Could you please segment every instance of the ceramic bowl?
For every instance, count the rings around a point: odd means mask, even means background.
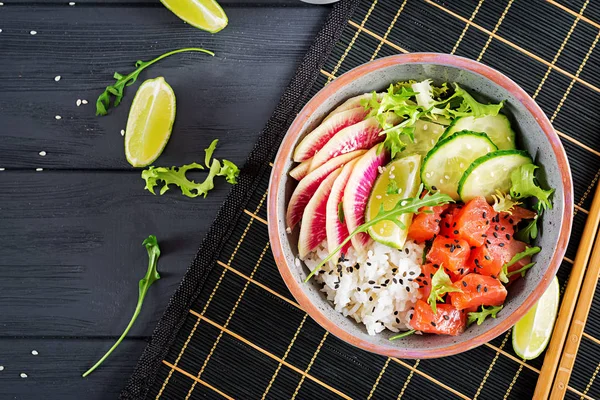
[[[515,324],[535,303],[549,285],[561,264],[570,234],[573,212],[573,193],[570,169],[563,146],[544,113],[528,94],[514,82],[496,70],[475,61],[447,54],[413,53],[382,58],[362,65],[342,75],[327,85],[310,100],[294,120],[281,145],[273,167],[269,189],[268,210],[269,232],[273,253],[280,272],[291,293],[307,313],[324,328],[344,341],[368,351],[401,358],[427,358],[447,356],[466,351],[494,339]],[[293,165],[292,154],[297,143],[309,132],[334,108],[346,99],[366,92],[384,90],[392,83],[411,79],[421,80],[430,78],[436,83],[455,82],[480,97],[495,103],[505,100],[504,112],[508,115],[518,136],[518,147],[529,151],[540,168],[538,175],[544,186],[557,189],[552,198],[554,207],[543,214],[540,233],[535,244],[543,249],[535,257],[536,265],[521,279],[511,286],[504,308],[495,319],[488,319],[481,325],[472,325],[460,336],[424,335],[412,335],[396,341],[388,341],[392,333],[385,331],[375,336],[368,335],[364,326],[338,313],[326,299],[317,282],[302,283],[309,271],[303,264],[297,267],[295,260],[297,253],[298,227],[290,234],[286,233],[285,220],[286,207],[296,183],[288,174]]]

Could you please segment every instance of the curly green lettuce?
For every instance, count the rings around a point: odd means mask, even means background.
[[[496,318],[497,314],[503,308],[503,304],[499,306],[494,306],[487,308],[482,305],[482,311],[478,312],[468,312],[468,326],[477,321],[477,325],[481,325],[489,315],[492,318]]]
[[[540,167],[530,163],[523,165],[516,169],[511,174],[511,180],[512,184],[510,190],[510,194],[513,198],[522,199],[520,198],[536,197],[538,202],[536,206],[539,210],[552,209],[552,204],[549,197],[554,193],[554,189],[543,190],[536,182],[535,175],[535,170]]]
[[[444,270],[443,266],[440,266],[437,271],[432,278],[430,283],[431,287],[430,294],[427,301],[431,307],[434,314],[437,314],[437,309],[436,302],[443,302],[443,296],[448,293],[453,292],[462,292],[462,290],[454,286],[448,274]]]

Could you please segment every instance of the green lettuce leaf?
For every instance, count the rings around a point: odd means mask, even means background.
[[[448,274],[444,270],[443,266],[440,266],[437,271],[434,275],[431,280],[431,289],[430,294],[427,301],[431,307],[434,314],[437,314],[437,309],[436,302],[443,302],[443,296],[448,293],[453,292],[462,292],[462,290],[454,286]]]
[[[507,279],[518,273],[522,273],[522,276],[524,276],[527,269],[531,268],[535,263],[531,263],[529,267],[525,266],[517,271],[508,272],[508,268],[510,267],[525,257],[532,256],[540,252],[541,248],[537,246],[532,247],[526,247],[524,251],[514,255],[509,262],[503,265],[502,270],[499,275],[499,279],[506,284],[509,280]]]
[[[535,182],[535,170],[540,167],[530,163],[523,165],[511,173],[511,180],[512,184],[510,191],[511,197],[518,198],[536,197],[538,201],[537,206],[538,210],[552,209],[552,205],[549,198],[555,190],[553,189],[544,190]]]
[[[493,317],[491,318],[496,318],[497,314],[503,308],[503,304],[499,306],[493,306],[486,309],[485,306],[482,306],[482,311],[478,312],[472,312],[468,313],[468,326],[475,322],[477,322],[477,325],[481,325],[488,316]]]

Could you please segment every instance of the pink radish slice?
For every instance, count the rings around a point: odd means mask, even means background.
[[[330,173],[322,182],[308,203],[304,211],[304,216],[300,228],[298,248],[299,256],[302,259],[306,257],[308,253],[318,247],[321,242],[326,239],[326,208],[332,187],[342,169],[341,167]]]
[[[339,106],[332,111],[330,113],[323,121],[324,122],[331,118],[338,113],[358,107],[362,108],[361,103],[362,100],[370,99],[372,97],[372,93],[364,93],[366,94],[359,95],[351,98],[347,100]],[[379,102],[384,94],[385,93],[377,93],[378,98]]]
[[[385,140],[385,135],[380,135],[382,130],[374,116],[361,122],[343,129],[330,139],[328,143],[314,156],[309,171],[313,171],[325,163],[330,159],[349,152],[362,149],[369,149],[375,145]],[[394,116],[390,118],[390,122],[395,123],[399,118]]]
[[[313,195],[321,183],[330,173],[351,160],[362,155],[366,151],[357,151],[342,155],[331,160],[316,170],[310,173],[303,179],[299,183],[295,189],[288,204],[286,219],[286,224],[289,229],[293,229],[297,223],[301,220],[305,208]]]
[[[309,159],[302,162],[291,170],[289,173],[291,177],[299,181],[303,179],[308,173],[312,159],[312,158]]]
[[[343,203],[343,207],[346,225],[349,232],[353,231],[365,222],[365,211],[371,190],[378,175],[378,168],[388,163],[390,158],[388,150],[384,149],[377,155],[377,151],[379,146],[375,146],[362,156],[355,164],[344,191]],[[358,252],[363,252],[371,240],[370,236],[366,233],[359,233],[351,239],[354,249]]]
[[[301,162],[307,160],[312,157],[339,131],[347,127],[363,121],[368,112],[363,107],[358,107],[338,113],[331,118],[329,118],[306,136],[296,147],[293,158],[295,162]]]
[[[330,193],[326,208],[326,227],[328,251],[331,253],[350,235],[345,222],[341,222],[339,216],[339,205],[343,198],[345,188],[351,173],[358,159],[354,159],[344,166],[334,183]],[[350,241],[341,249],[341,253],[347,254],[348,249],[351,245]]]

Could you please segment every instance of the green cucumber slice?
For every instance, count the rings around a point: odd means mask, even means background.
[[[405,135],[402,135],[401,140],[408,145],[401,151],[402,156],[414,154],[418,154],[424,156],[434,147],[444,132],[445,127],[436,123],[422,120],[418,120],[415,125],[414,136],[414,141],[411,141],[409,137]]]
[[[492,195],[498,190],[504,193],[508,193],[511,186],[511,172],[522,165],[533,162],[528,152],[519,150],[499,150],[483,156],[475,160],[464,173],[458,185],[458,192],[462,200],[466,202],[476,197],[481,196],[485,197],[489,202],[493,201]]]
[[[477,118],[471,117],[460,117],[454,120],[441,137],[443,139],[455,133],[463,130],[467,130],[486,133],[491,140],[500,150],[516,148],[515,141],[515,134],[511,127],[509,120],[505,115],[499,114],[493,116],[485,116]]]
[[[465,171],[471,164],[476,159],[484,155],[497,150],[497,148],[487,135],[479,132],[461,131],[454,134],[440,141],[433,149],[429,151],[423,162],[421,169],[421,179],[424,185],[430,190],[438,190],[450,196],[455,200],[459,200],[458,189],[458,184]]]

